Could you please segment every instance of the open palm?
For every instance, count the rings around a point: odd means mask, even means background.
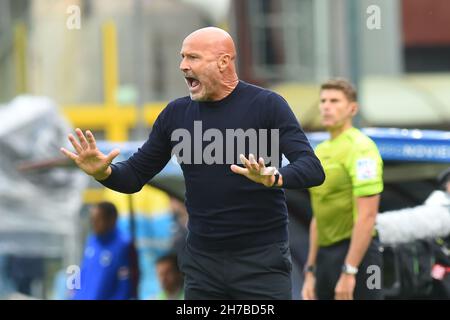
[[[78,142],[72,134],[68,135],[69,140],[77,153],[74,153],[63,148],[61,148],[61,152],[66,156],[74,161],[77,166],[86,173],[99,180],[106,178],[110,174],[110,170],[109,166],[113,160],[121,152],[116,148],[107,155],[104,154],[97,148],[95,139],[91,131],[87,130],[86,133],[86,138],[81,130],[77,128],[75,131],[78,137]]]
[[[242,175],[253,181],[264,185],[268,187],[272,186],[274,182],[274,175],[277,171],[275,167],[266,167],[263,158],[259,158],[259,161],[257,162],[253,154],[249,154],[249,160],[244,155],[240,154],[240,159],[245,168],[235,165],[231,165],[231,169],[234,173]]]

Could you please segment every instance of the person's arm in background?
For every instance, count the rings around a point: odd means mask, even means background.
[[[137,192],[153,177],[162,170],[169,160],[171,155],[170,144],[170,138],[165,128],[168,122],[166,119],[169,107],[168,105],[161,113],[156,120],[148,139],[138,151],[131,156],[128,160],[112,164],[113,159],[121,152],[117,149],[106,155],[100,152],[96,145],[95,139],[93,135],[90,131],[86,131],[86,137],[80,129],[76,129],[76,133],[78,137],[79,142],[70,134],[69,139],[75,149],[76,153],[71,152],[61,147],[61,152],[76,163],[79,168],[105,186],[113,190],[124,193],[133,193]]]
[[[308,256],[304,272],[304,277],[305,277],[303,286],[302,291],[302,298],[305,300],[316,300],[315,287],[315,276],[314,271],[316,263],[316,259],[318,250],[317,237],[317,230],[316,221],[314,216],[310,223],[309,246]]]
[[[372,195],[374,196],[362,197],[358,197],[356,200],[358,215],[356,222],[353,228],[351,240],[349,249],[344,263],[357,267],[359,266],[368,248],[373,236],[373,232],[378,211],[380,196],[378,195]],[[335,298],[348,300],[353,298],[353,292],[356,284],[355,275],[347,274],[342,273],[335,290]],[[365,272],[365,270],[361,270],[360,272]]]

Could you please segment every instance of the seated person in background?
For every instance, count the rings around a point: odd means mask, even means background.
[[[154,298],[157,300],[184,300],[183,280],[183,276],[178,267],[177,256],[174,252],[169,254],[161,257],[157,260],[156,265],[157,273],[160,284],[162,291]]]

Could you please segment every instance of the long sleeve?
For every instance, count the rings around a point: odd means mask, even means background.
[[[145,184],[163,169],[170,159],[171,153],[169,136],[166,129],[167,119],[167,107],[157,118],[148,139],[138,151],[133,154],[128,160],[116,163],[111,165],[112,173],[107,179],[99,182],[105,186],[113,190],[124,193],[134,193],[140,191]]]
[[[272,116],[272,128],[279,128],[279,145],[281,153],[285,155],[290,162],[290,164],[279,169],[279,171],[283,177],[283,188],[290,189],[296,189],[307,188],[320,185],[324,182],[325,176],[320,160],[316,156],[308,140],[294,114],[286,101],[279,95],[272,93],[268,98]]]
[[[116,273],[117,280],[115,288],[110,298],[112,300],[129,300],[132,296],[131,272],[130,267],[130,245],[121,245],[118,254],[118,262]]]

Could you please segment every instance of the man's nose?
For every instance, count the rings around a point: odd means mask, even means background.
[[[320,104],[320,109],[324,111],[325,111],[329,110],[330,106],[328,102],[324,102]]]
[[[181,71],[185,72],[189,70],[189,66],[186,61],[186,59],[182,59],[180,63],[180,66],[179,67]]]

